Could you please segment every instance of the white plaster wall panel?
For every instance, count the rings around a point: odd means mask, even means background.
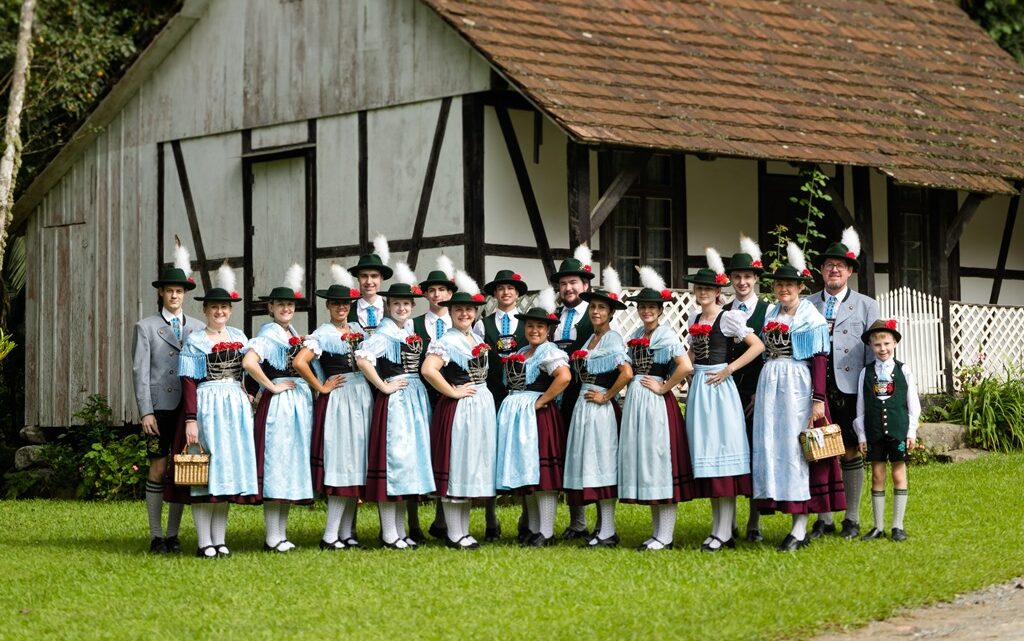
[[[758,235],[757,186],[757,161],[719,158],[713,161],[702,161],[689,154],[686,158],[687,230],[688,254],[703,256],[706,246],[715,246],[725,257],[738,250],[739,233],[743,232],[756,239]]]
[[[318,210],[317,247],[323,247],[358,244],[358,223],[359,202],[358,189],[358,116],[354,114],[321,119],[317,121],[317,206]]]

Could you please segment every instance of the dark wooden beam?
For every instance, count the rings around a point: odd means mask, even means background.
[[[944,256],[949,258],[958,244],[964,229],[976,213],[979,206],[990,195],[972,192],[968,194],[955,217],[951,222],[948,228],[945,236],[944,251]]]
[[[1004,269],[998,270],[994,268],[968,267],[959,267],[959,273],[960,277],[977,278],[982,278],[995,280],[1000,279],[1004,281],[1009,280],[1024,280],[1024,270],[1020,269]]]
[[[413,239],[389,239],[389,246],[392,252],[410,251],[417,245],[422,249],[431,249],[463,245],[467,235],[460,233],[421,238],[418,242]],[[359,244],[342,245],[321,247],[316,248],[316,259],[322,259],[357,257],[362,251]]]
[[[235,256],[237,257],[214,258],[208,258],[205,266],[208,270],[213,271],[217,270],[220,266],[226,262],[232,268],[240,269],[245,269],[245,261],[244,256]],[[173,262],[163,262],[160,266],[160,270],[172,267]],[[197,261],[192,260],[193,269],[201,269],[202,267]]]
[[[876,293],[875,288],[875,271],[873,237],[873,222],[870,189],[870,171],[868,167],[851,166],[855,226],[860,233],[862,254],[861,266],[858,278],[858,288],[864,295],[874,298]]]
[[[303,142],[305,143],[299,143],[261,148],[243,153],[242,158],[263,162],[271,162],[277,160],[302,157],[311,149],[315,149],[315,143]]]
[[[164,143],[158,143],[157,208],[157,254],[156,258],[157,268],[157,277],[159,277],[164,263],[164,244],[165,202],[165,170]]]
[[[506,244],[491,243],[487,243],[483,245],[484,252],[489,256],[535,259],[540,258],[537,247]],[[573,253],[573,249],[567,248],[552,248],[552,256],[557,260],[563,260],[570,257]],[[600,250],[593,250],[593,257],[595,261],[599,262],[605,259]]]
[[[529,175],[515,131],[507,110],[504,106],[496,106],[495,111],[504,139],[509,156],[513,166],[540,256],[542,261],[546,276],[550,279],[555,270],[554,261],[546,234],[536,198],[531,184]]]
[[[990,295],[990,304],[997,304],[1005,274],[1008,255],[1018,211],[1020,198],[1019,193],[1011,198],[1008,206],[1005,223],[996,265],[996,275]],[[965,275],[965,270],[961,268],[961,275]],[[1020,189],[1019,183],[1016,188]]]
[[[211,282],[209,271],[206,267],[206,256],[195,206],[179,140],[173,140],[171,146],[181,189],[196,256],[199,263],[203,268],[200,273],[204,288],[207,290],[211,289]]]
[[[467,271],[478,278],[486,280],[484,244],[485,239],[484,168],[484,103],[481,94],[475,94],[462,97],[463,204],[464,208],[463,225],[464,264]]]
[[[367,133],[367,111],[358,111],[357,119],[358,129],[358,231],[359,254],[364,254],[369,252],[370,243],[369,236],[368,207],[368,156]]]
[[[573,141],[570,137],[567,141],[567,180],[569,239],[569,245],[575,247],[585,242],[589,242],[593,233],[590,223],[590,175],[589,148]]]
[[[478,94],[484,106],[496,107],[500,106],[510,110],[532,111],[536,111],[535,107],[521,94],[513,90],[503,90],[497,89]]]
[[[418,241],[422,238],[429,206],[441,149],[444,139],[452,98],[446,96],[441,102],[439,112],[420,195],[412,236],[414,243],[407,256],[407,262],[411,269],[416,270],[419,254],[419,246]]]
[[[598,202],[590,213],[590,226],[592,230],[600,227],[618,204],[622,198],[644,170],[653,152],[649,150],[637,150],[631,154],[626,164],[601,196]]]

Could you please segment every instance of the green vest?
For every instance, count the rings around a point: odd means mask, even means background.
[[[585,343],[593,333],[593,326],[588,313],[583,313],[581,319],[575,324],[576,336],[568,348],[564,350],[567,354],[571,356],[572,352],[583,348]],[[561,327],[557,335],[549,337],[554,342],[559,342],[561,339]],[[557,311],[560,316],[564,308]]]
[[[745,402],[748,397],[756,393],[758,380],[764,365],[764,358],[758,357],[742,369],[735,373],[733,377],[739,391]],[[753,330],[755,334],[759,336],[763,327],[769,303],[759,298],[753,312],[747,320],[747,326]],[[747,345],[730,340],[728,358],[729,362],[736,360],[747,349]],[[735,300],[722,307],[727,311],[731,311],[735,304]]]
[[[877,442],[888,436],[900,441],[906,440],[909,429],[909,413],[907,399],[907,381],[902,371],[902,363],[897,360],[893,373],[893,390],[888,399],[880,400],[874,391],[878,378],[877,373],[873,364],[866,367],[862,392],[864,401],[864,423],[867,442]]]
[[[501,400],[508,394],[503,382],[501,356],[509,353],[501,354],[498,350],[498,341],[501,335],[496,322],[496,313],[483,317],[482,322],[484,329],[484,340],[493,349],[488,361],[487,387],[495,398],[496,404],[500,405]],[[520,320],[513,335],[516,342],[516,349],[524,347],[527,343],[525,336],[525,321]]]

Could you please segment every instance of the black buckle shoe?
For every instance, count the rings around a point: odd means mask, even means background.
[[[408,540],[412,540],[414,543],[418,544],[426,541],[426,537],[422,530],[418,527],[414,528],[410,528],[410,529],[406,538],[408,544]]]
[[[221,545],[214,546],[217,552],[217,558],[231,558],[232,554],[229,549],[226,545],[221,544]]]
[[[820,519],[818,519],[813,526],[809,535],[810,540],[817,539],[829,534],[833,534],[836,532],[836,528],[834,524],[827,524]]]
[[[456,541],[452,541],[446,538],[445,543],[446,547],[459,550],[475,550],[480,548],[480,544],[474,540],[466,546],[461,543],[467,539],[473,538],[467,534]]]
[[[711,553],[719,552],[723,549],[735,549],[736,545],[734,537],[724,541],[712,534],[709,538],[713,541],[718,541],[720,545],[717,547],[712,547],[710,542],[701,543],[701,551]]]
[[[655,548],[646,543],[639,544],[636,549],[641,552],[658,552],[666,550],[672,550],[674,546],[672,542],[668,543],[665,543],[653,537],[652,537],[651,541],[657,542],[663,546],[660,548]]]
[[[287,541],[283,540],[273,546],[269,546],[271,545],[265,543],[263,549],[265,552],[279,554],[284,554],[288,553],[289,549],[281,549],[281,546]]]
[[[897,542],[901,542],[907,540],[907,536],[904,530],[900,528],[892,528],[891,535],[892,541]]]
[[[842,522],[842,528],[839,535],[845,539],[855,539],[860,533],[859,523],[845,518]]]
[[[745,538],[747,542],[754,543],[759,543],[763,541],[763,536],[759,529],[751,529],[747,530]]]
[[[485,533],[485,542],[494,542],[499,540],[501,536],[501,527],[500,523],[496,523],[493,527],[487,526]]]
[[[604,547],[609,548],[613,548],[617,546],[620,541],[620,536],[616,533],[604,539],[599,538],[599,536],[595,534],[587,543],[587,547],[591,549],[595,549]]]
[[[353,549],[358,549],[363,547],[361,543],[354,537],[350,537],[341,541],[345,546],[346,548]]]
[[[152,537],[150,543],[149,552],[153,554],[165,554],[167,551],[165,543],[165,539],[162,537]]]
[[[217,558],[216,546],[210,545],[212,546],[201,547],[197,549],[195,556],[199,558],[208,559],[213,559]],[[212,551],[212,554],[207,554],[208,550]]]
[[[178,535],[173,536],[169,536],[164,539],[164,544],[166,552],[171,553],[180,553],[182,548],[180,542]]]
[[[560,537],[563,540],[569,540],[581,538],[590,538],[590,534],[587,529],[582,530],[578,530],[571,527],[567,527]]]
[[[885,533],[877,528],[873,528],[865,534],[861,539],[863,541],[870,541],[885,538]]]
[[[335,551],[344,550],[346,546],[343,542],[338,539],[332,542],[325,541],[322,538],[319,542],[319,549],[323,551]]]
[[[796,539],[792,534],[788,534],[779,545],[777,549],[780,552],[793,552],[808,546],[810,543],[810,535],[801,540]]]
[[[523,547],[547,547],[555,544],[555,537],[545,537],[540,533],[538,532],[531,537]]]
[[[428,530],[429,535],[434,538],[440,540],[447,540],[447,527],[442,527],[434,521],[429,527]],[[409,535],[415,539],[415,536]],[[422,538],[422,533],[419,534]]]

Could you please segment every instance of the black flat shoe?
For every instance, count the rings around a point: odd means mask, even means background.
[[[231,558],[232,554],[225,544],[216,546],[217,558]]]
[[[153,554],[164,554],[168,552],[165,545],[165,539],[162,537],[152,537],[150,543],[149,552]]]
[[[529,529],[528,525],[520,522],[517,527],[517,534],[518,538],[521,543],[527,541],[533,534]]]
[[[182,549],[181,546],[180,541],[177,535],[173,536],[169,536],[164,539],[164,546],[167,553],[180,553]]]
[[[319,543],[319,549],[323,551],[337,551],[345,549],[345,544],[339,540],[336,540],[332,542],[328,542],[322,539],[321,539]]]
[[[501,526],[499,522],[492,527],[488,526],[485,531],[485,542],[494,542],[499,540],[501,536]]]
[[[907,536],[904,530],[899,528],[892,528],[891,533],[891,537],[893,542],[901,542],[907,540]]]
[[[833,534],[836,532],[836,528],[834,524],[827,524],[819,519],[814,524],[809,535],[810,540],[817,539],[829,534]]]
[[[421,543],[426,541],[426,537],[422,530],[418,527],[410,529],[406,538],[408,543],[410,539],[417,544]]]
[[[747,530],[745,540],[751,543],[759,543],[764,540],[762,535],[759,529],[750,529],[752,530]]]
[[[727,541],[722,540],[716,536],[712,535],[709,538],[713,541],[718,541],[720,545],[717,547],[713,547],[710,542],[704,543],[701,544],[701,551],[706,552],[713,553],[721,551],[723,549],[735,549],[736,545],[735,538],[731,538]]]
[[[734,526],[731,533],[732,539],[733,540],[740,538],[740,531],[738,527]]]
[[[472,539],[468,534],[456,541],[452,541],[446,538],[445,543],[446,547],[459,550],[475,550],[480,548],[480,544],[474,540],[466,546],[461,543],[467,539]]]
[[[885,538],[885,532],[876,528],[872,528],[863,536],[861,538],[862,541],[870,541]]]
[[[666,544],[657,539],[652,537],[652,540],[662,545],[661,549],[652,547],[645,543],[640,544],[636,549],[641,552],[658,552],[666,550],[672,550],[674,546],[671,542]]]
[[[806,536],[803,540],[797,540],[792,534],[788,534],[779,545],[776,549],[780,552],[793,552],[808,546],[810,543],[810,536]]]
[[[208,559],[213,559],[217,558],[216,547],[211,545],[212,546],[201,547],[197,549],[195,556],[199,558]],[[212,551],[212,554],[207,554],[208,550]]]
[[[278,543],[277,545],[271,546],[265,543],[264,546],[264,551],[270,553],[285,554],[290,550],[286,549],[281,549],[281,546],[287,541],[283,540]]]
[[[415,549],[407,544],[404,546],[399,546],[399,542],[406,543],[406,541],[402,539],[397,539],[393,542],[389,543],[381,539],[382,546],[386,549],[398,550],[403,551]]]
[[[550,537],[545,537],[540,533],[535,533],[524,545],[524,547],[546,547],[553,546],[556,542],[554,536]]]
[[[860,533],[860,528],[858,523],[848,519],[844,519],[842,522],[842,528],[839,535],[845,539],[855,539]]]
[[[433,523],[429,526],[428,531],[429,535],[434,538],[440,540],[447,540],[447,527],[442,527],[435,523]],[[422,536],[422,533],[419,534]]]
[[[414,538],[410,536],[406,536],[403,540],[404,540],[409,549],[417,549],[419,546],[419,542],[414,539]]]
[[[587,542],[587,547],[591,549],[595,549],[604,547],[609,548],[613,548],[617,546],[620,541],[620,536],[616,533],[609,537],[602,539],[596,535]]]
[[[590,533],[586,529],[582,530],[572,529],[574,528],[569,527],[559,536],[563,540],[569,540],[581,538],[590,538]]]
[[[357,539],[353,537],[349,537],[349,538],[342,540],[346,548],[353,549],[359,549],[363,547],[361,543]]]

